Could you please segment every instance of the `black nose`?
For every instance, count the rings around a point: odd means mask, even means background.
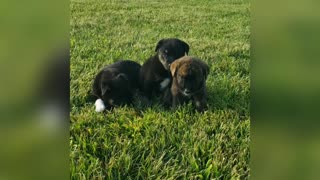
[[[175,59],[171,57],[168,57],[167,60],[169,64],[173,63]]]

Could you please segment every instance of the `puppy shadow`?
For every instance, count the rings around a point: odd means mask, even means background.
[[[164,103],[163,104],[163,99],[160,97],[155,97],[151,99],[149,99],[140,92],[139,92],[137,93],[136,93],[133,99],[133,104],[132,102],[131,106],[136,112],[143,113],[150,109],[151,109],[156,112],[160,112],[171,111],[170,105],[169,107],[168,104]]]
[[[152,110],[153,112],[160,113],[166,112],[171,113],[183,110],[186,114],[186,110],[188,110],[188,113],[193,114],[198,113],[191,103],[191,102],[181,105],[175,108],[171,107],[171,106],[164,102],[162,97],[155,97],[150,100],[146,97],[138,90],[135,94],[131,103],[109,108],[103,111],[103,114],[113,113],[117,108],[128,108],[133,110],[137,116],[141,116],[148,111]],[[215,86],[207,88],[208,102],[208,109],[201,113],[208,112],[213,112],[216,110],[231,110],[236,111],[244,120],[246,111],[246,106],[248,109],[248,105],[238,97],[244,97],[244,94],[235,92],[231,92],[227,89],[220,85],[215,85]],[[85,97],[84,103],[78,104],[78,107],[84,106],[88,104],[92,105],[94,111],[94,104],[97,97],[93,95],[88,92],[88,93]]]
[[[160,98],[154,98],[150,100],[146,97],[139,91],[138,91],[136,92],[135,92],[131,103],[129,103],[121,105],[111,107],[109,106],[101,113],[105,114],[112,113],[119,108],[127,108],[132,109],[134,110],[136,115],[139,116],[143,116],[144,112],[145,112],[149,109],[153,109],[160,112],[161,111],[168,111],[171,109],[167,107],[160,103],[161,102]],[[94,112],[95,102],[98,98],[90,92],[92,91],[88,91],[88,92],[84,98],[84,99],[83,103],[79,103],[78,102],[77,107],[84,107],[88,105],[92,106],[92,109]]]

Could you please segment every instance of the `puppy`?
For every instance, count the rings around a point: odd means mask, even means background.
[[[163,39],[158,42],[155,49],[156,54],[148,59],[141,68],[140,73],[140,87],[145,96],[150,100],[153,95],[157,96],[161,94],[165,88],[170,87],[172,79],[170,73],[170,64],[175,60],[189,53],[189,45],[185,42],[181,40],[174,38],[169,38],[167,39]]]
[[[190,100],[192,100],[193,105],[195,105],[197,111],[201,112],[205,110],[207,107],[206,81],[209,72],[209,68],[207,64],[197,58],[188,56],[185,56],[173,62],[170,67],[171,72],[173,79],[171,88],[172,102],[172,107],[175,107]]]
[[[94,80],[93,85],[93,95],[98,98],[95,103],[96,112],[100,112],[105,109],[109,109],[115,106],[131,103],[134,93],[139,87],[139,74],[141,65],[135,62],[128,60],[122,60],[124,61],[119,61],[104,68],[98,73]]]

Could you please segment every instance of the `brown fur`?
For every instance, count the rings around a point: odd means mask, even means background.
[[[207,78],[209,72],[209,68],[207,64],[197,58],[188,56],[185,56],[175,61],[171,64],[170,69],[173,78],[173,82],[171,88],[172,102],[172,106],[175,107],[192,99],[192,102],[195,106],[198,111],[203,112],[207,107],[207,103],[206,84],[205,82]]]

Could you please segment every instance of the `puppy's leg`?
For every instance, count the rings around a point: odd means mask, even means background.
[[[172,103],[172,95],[169,87],[166,88],[166,90],[165,88],[161,99],[163,100],[163,105],[166,107],[164,108],[168,108],[171,107]]]
[[[175,108],[176,108],[180,105],[186,102],[186,100],[183,95],[182,95],[178,93],[177,95],[173,95],[172,98],[172,107]]]
[[[147,82],[144,83],[143,90],[144,95],[149,99],[153,98],[152,97],[153,89],[153,84],[152,83],[147,81]]]
[[[167,87],[170,83],[170,78],[165,78],[160,84],[160,91],[162,91],[167,88]]]
[[[143,92],[139,95],[139,99],[143,106],[151,106],[152,103],[151,102],[153,88],[152,87],[152,83],[151,83],[147,81],[145,81],[142,86],[141,91]]]
[[[175,108],[181,103],[179,103],[179,99],[178,95],[176,95],[172,97],[172,107]]]
[[[202,112],[206,110],[207,110],[208,106],[207,108],[207,102],[205,98],[201,98],[197,99],[199,98],[194,98],[194,102],[196,109],[198,112]]]
[[[193,98],[193,102],[195,106],[197,111],[199,112],[203,112],[203,111],[207,110],[208,106],[207,108],[207,98],[206,93],[207,92],[203,91],[202,92],[195,94]]]
[[[174,82],[171,87],[172,103],[172,107],[175,108],[182,103],[182,96],[179,92],[179,90],[177,84]]]

